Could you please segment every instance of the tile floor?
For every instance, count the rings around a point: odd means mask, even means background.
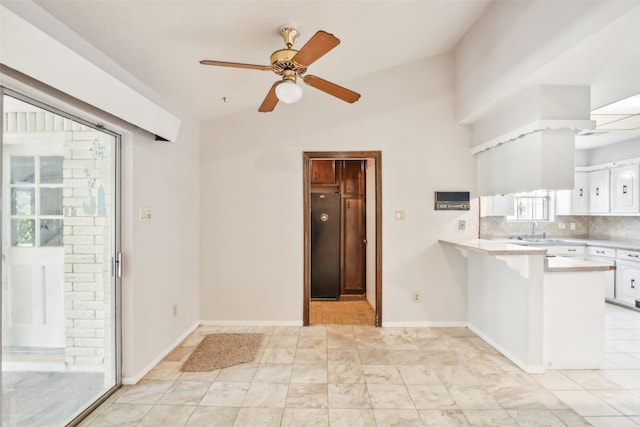
[[[466,328],[377,328],[369,326],[317,325],[306,327],[200,327],[135,386],[123,386],[80,425],[89,427],[112,426],[296,426],[508,426],[638,426],[640,403],[640,313],[607,304],[606,317],[606,362],[601,370],[550,371],[535,375],[526,374]],[[230,331],[262,332],[266,335],[263,347],[255,362],[206,373],[182,373],[179,366],[205,333]]]

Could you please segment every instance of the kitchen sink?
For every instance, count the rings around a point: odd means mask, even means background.
[[[512,237],[510,240],[517,244],[530,244],[528,243],[537,244],[551,244],[560,243],[564,242],[564,241],[560,239],[542,238],[530,238],[516,237]]]

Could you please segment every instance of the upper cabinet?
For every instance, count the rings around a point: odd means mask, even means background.
[[[575,179],[575,188],[573,192],[573,207],[572,212],[575,214],[603,213],[609,212],[609,169],[586,172],[576,172]]]
[[[346,160],[335,162],[340,168],[340,192],[346,196],[365,196],[365,160]]]
[[[575,189],[573,190],[572,207],[572,213],[577,214],[584,214],[589,213],[589,172],[576,172],[575,177]]]
[[[310,172],[311,184],[336,184],[336,179],[335,160],[311,160],[311,170]]]
[[[638,185],[638,165],[616,167],[611,169],[611,212],[618,213],[638,213],[639,209],[638,196],[639,196]]]
[[[610,174],[608,169],[603,170],[599,170],[588,172],[589,178],[588,186],[589,190],[589,209],[590,213],[607,213],[610,209],[610,198],[609,194],[610,180]]]
[[[640,213],[640,205],[639,200],[640,196],[639,181],[640,166],[635,164],[624,165],[589,171],[577,171],[575,177],[575,190],[556,191],[556,215],[585,215],[594,214],[598,215],[635,214]],[[567,197],[569,193],[572,197]]]

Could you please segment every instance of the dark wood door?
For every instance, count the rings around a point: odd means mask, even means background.
[[[341,293],[345,295],[348,294],[364,294],[366,290],[366,246],[365,213],[365,198],[362,196],[343,196],[343,216],[341,273]]]

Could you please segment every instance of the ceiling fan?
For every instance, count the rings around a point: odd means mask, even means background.
[[[260,112],[268,112],[273,111],[279,101],[290,103],[298,102],[302,95],[302,89],[296,83],[297,77],[301,77],[306,84],[349,103],[354,103],[360,98],[360,94],[316,76],[306,75],[307,67],[339,44],[340,40],[331,34],[321,30],[316,33],[299,51],[292,48],[294,41],[299,34],[297,30],[289,26],[282,26],[279,31],[285,42],[286,48],[278,50],[272,53],[270,59],[271,65],[258,65],[209,60],[200,60],[201,64],[208,65],[250,69],[265,71],[272,71],[283,78],[274,83],[258,110]]]

